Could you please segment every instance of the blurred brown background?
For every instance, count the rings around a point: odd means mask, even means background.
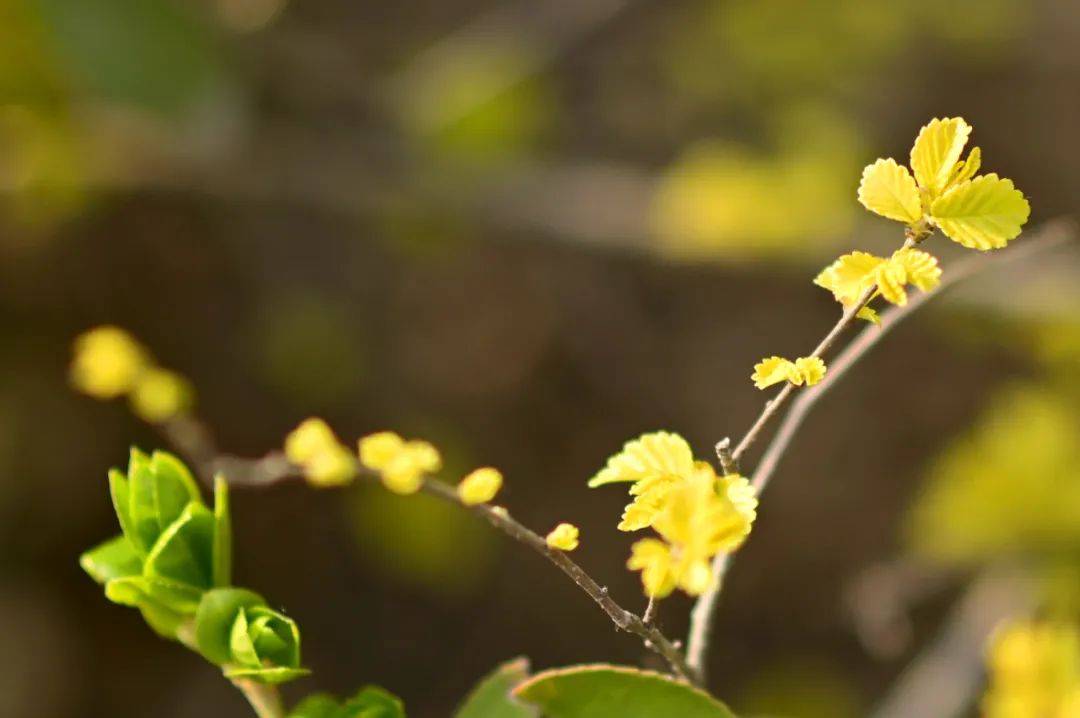
[[[764,402],[747,377],[760,356],[805,353],[835,320],[836,303],[809,280],[832,257],[856,247],[882,253],[900,242],[899,226],[865,213],[854,200],[860,168],[880,155],[904,159],[918,128],[933,116],[964,115],[991,171],[1013,178],[1032,200],[1033,224],[1073,211],[1080,186],[1080,6],[1068,0],[820,0],[407,0],[397,3],[303,0],[0,0],[0,646],[0,715],[189,718],[246,715],[242,699],[209,665],[150,634],[136,613],[108,603],[75,562],[80,551],[115,532],[104,473],[125,462],[127,447],[163,448],[162,439],[119,404],[104,405],[72,393],[65,380],[72,336],[101,322],[123,325],[197,385],[200,412],[228,451],[257,455],[274,448],[303,417],[321,414],[346,438],[389,427],[443,446],[451,479],[479,463],[499,466],[508,477],[502,501],[538,531],[566,519],[582,526],[581,563],[631,607],[643,605],[637,578],[623,569],[631,538],[614,530],[625,496],[620,489],[588,491],[583,484],[626,439],[660,427],[683,433],[703,456],[718,438],[743,432]],[[810,718],[864,715],[939,624],[962,582],[951,582],[917,607],[912,641],[877,656],[857,638],[845,591],[868,566],[906,554],[905,517],[929,466],[988,409],[1001,386],[1056,381],[1075,386],[1080,350],[1045,362],[1046,319],[1077,332],[1077,264],[1061,260],[1052,287],[1029,266],[938,303],[898,330],[823,403],[778,473],[724,595],[710,671],[716,691],[736,709]],[[540,668],[582,661],[649,662],[635,638],[619,635],[592,604],[543,560],[451,509],[365,487],[323,492],[293,485],[235,494],[238,575],[300,621],[311,678],[286,688],[291,699],[318,688],[344,693],[371,681],[402,695],[412,716],[447,716],[472,683],[500,660],[524,653]],[[668,601],[660,619],[672,635],[684,632],[687,600]],[[939,237],[931,248],[947,262],[958,253]]]

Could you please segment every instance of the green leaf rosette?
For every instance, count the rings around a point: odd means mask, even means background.
[[[300,634],[295,622],[283,614],[268,607],[263,598],[252,591],[236,588],[222,588],[209,591],[204,594],[195,617],[195,644],[204,657],[223,668],[226,676],[231,679],[248,679],[263,683],[273,684],[285,682],[306,675],[309,671],[300,667]]]
[[[127,474],[115,469],[109,472],[110,491],[122,534],[82,554],[80,565],[94,580],[103,585],[108,600],[139,609],[150,626],[161,635],[176,640],[178,628],[196,612],[204,593],[211,588],[228,585],[230,580],[231,536],[226,482],[219,477],[215,483],[215,505],[213,511],[205,505],[192,474],[180,460],[166,452],[156,452],[149,456],[132,448]]]

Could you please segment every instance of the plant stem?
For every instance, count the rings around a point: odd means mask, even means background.
[[[278,689],[274,686],[260,683],[247,679],[232,679],[233,683],[245,696],[258,718],[284,718],[285,712],[282,700]]]
[[[938,289],[931,294],[921,293],[911,296],[905,306],[894,306],[882,313],[880,326],[867,326],[831,363],[826,376],[815,386],[806,388],[795,401],[752,475],[751,484],[759,496],[768,484],[780,461],[809,412],[831,387],[897,324],[928,301],[949,287],[993,265],[1020,260],[1063,244],[1075,237],[1075,226],[1071,221],[1059,220],[1047,223],[1035,231],[1037,235],[1001,256],[978,254],[958,262],[944,276]],[[715,556],[712,566],[714,580],[711,589],[699,598],[692,610],[687,645],[687,664],[703,683],[707,649],[719,596],[733,556],[729,552]],[[774,400],[770,401],[734,451],[726,456],[726,444],[718,445],[718,453],[737,467],[738,460],[795,389],[788,383]],[[844,312],[843,316],[815,349],[812,356],[820,357],[854,321],[858,310],[867,304],[874,291],[871,287],[856,305]],[[913,246],[922,239],[908,236],[903,247]]]
[[[253,709],[258,718],[284,718],[285,714],[284,706],[279,691],[276,686],[256,682],[249,679],[238,679],[229,679],[237,689],[241,691]],[[194,619],[183,622],[177,629],[177,640],[192,651],[199,653],[196,643]]]

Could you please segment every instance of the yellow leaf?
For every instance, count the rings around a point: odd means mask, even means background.
[[[314,486],[321,487],[341,486],[350,482],[356,476],[356,466],[355,459],[349,450],[344,446],[336,444],[314,456],[304,464],[304,474],[307,481]]]
[[[497,494],[503,484],[503,476],[497,469],[490,467],[484,467],[475,470],[465,477],[457,487],[457,493],[463,504],[470,506],[490,502]]]
[[[341,485],[349,482],[356,474],[355,459],[349,450],[338,441],[332,430],[321,418],[309,418],[303,422],[286,437],[285,446],[286,457],[293,463],[302,466],[305,477],[311,484],[321,487]]]
[[[973,178],[981,165],[981,151],[979,147],[974,147],[970,152],[966,161],[962,162],[958,162],[954,170],[954,175],[949,184],[951,187]]]
[[[622,451],[609,459],[605,468],[588,482],[588,487],[595,487],[614,482],[635,482],[660,476],[688,476],[693,468],[693,458],[691,449],[686,440],[676,434],[662,431],[642,435],[637,439],[626,443]]]
[[[842,256],[824,270],[815,278],[814,283],[831,291],[836,299],[846,305],[855,303],[875,282],[874,272],[887,260],[864,252],[858,251]]]
[[[827,369],[823,360],[817,357],[803,357],[797,359],[794,363],[794,369],[791,380],[793,384],[800,385],[804,383],[808,386],[813,386],[822,380],[826,373]]]
[[[320,454],[329,451],[338,446],[338,441],[329,425],[321,419],[313,417],[305,420],[287,435],[285,442],[285,453],[290,462],[298,465],[302,465],[312,460]]]
[[[858,191],[858,201],[869,210],[884,217],[909,224],[913,224],[922,218],[922,210],[920,196],[914,179],[906,168],[890,158],[878,160],[864,169]]]
[[[642,581],[646,595],[655,598],[664,598],[672,592],[676,584],[676,577],[673,571],[673,564],[671,551],[668,545],[658,539],[650,538],[637,541],[631,546],[631,556],[627,563],[627,569],[642,571]]]
[[[863,306],[856,315],[857,318],[867,321],[876,325],[880,325],[881,319],[877,311],[868,306]]]
[[[907,272],[901,263],[890,261],[879,267],[875,274],[875,278],[878,291],[884,299],[899,306],[905,305],[907,301],[907,294],[905,288],[907,280]]]
[[[401,494],[411,494],[419,490],[423,483],[424,475],[436,472],[442,467],[441,456],[436,448],[428,442],[419,440],[406,441],[394,432],[382,431],[362,438],[359,443],[359,453],[360,461],[365,467],[379,473],[385,486],[393,492]]]
[[[574,525],[567,523],[560,523],[546,536],[545,541],[547,545],[551,548],[563,551],[573,551],[579,546],[579,529]]]
[[[996,174],[987,174],[955,186],[933,202],[931,209],[932,220],[946,236],[966,247],[984,250],[1003,247],[1018,235],[1030,214],[1030,205],[1021,192],[1015,188],[1011,180],[999,178]]]
[[[942,271],[938,264],[937,258],[924,251],[909,248],[901,250],[895,253],[890,261],[900,264],[904,268],[907,282],[925,292],[930,291],[939,285]]]
[[[955,166],[959,160],[972,129],[962,118],[951,118],[939,119],[935,118],[921,129],[912,149],[910,159],[919,186],[929,194],[931,200],[939,196],[950,180]]]
[[[772,385],[789,380],[794,370],[794,364],[790,361],[781,357],[775,356],[761,360],[754,368],[755,370],[751,377],[757,389],[764,389]]]

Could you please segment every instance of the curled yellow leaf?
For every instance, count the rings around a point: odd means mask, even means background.
[[[837,300],[846,306],[857,302],[867,290],[875,284],[875,271],[887,260],[865,252],[857,251],[842,256],[827,267],[815,278],[814,283],[832,292]]]
[[[764,389],[775,384],[789,380],[794,370],[794,363],[782,357],[773,356],[764,359],[755,365],[751,378],[758,389]]]

